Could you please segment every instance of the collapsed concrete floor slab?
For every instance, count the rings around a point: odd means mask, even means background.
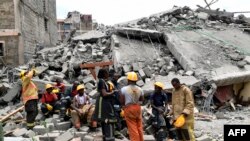
[[[165,30],[164,34],[167,44],[168,48],[185,70],[191,70],[195,72],[195,76],[201,79],[205,77],[215,81],[218,86],[222,86],[227,85],[234,84],[238,82],[245,82],[250,81],[250,66],[244,62],[244,53],[248,55],[249,51],[248,44],[250,40],[250,35],[243,33],[237,29],[229,29],[223,30],[224,26],[221,30],[209,29],[208,28],[199,30],[186,30],[188,29],[180,30],[172,30],[170,33],[169,30]],[[244,51],[243,53],[239,51]]]

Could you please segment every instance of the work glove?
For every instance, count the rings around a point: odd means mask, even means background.
[[[46,109],[47,107],[48,111],[52,111],[53,109],[53,108],[50,104],[46,104]]]
[[[124,110],[121,110],[120,114],[120,118],[121,116],[123,119],[124,115]]]

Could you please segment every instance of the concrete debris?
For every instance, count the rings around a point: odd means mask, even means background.
[[[29,131],[25,128],[21,128],[23,129],[18,129],[14,130],[13,134],[15,137],[19,137],[24,135]]]
[[[70,141],[73,137],[74,139],[74,135],[70,132],[68,131],[64,133],[56,138],[55,137],[55,141]]]

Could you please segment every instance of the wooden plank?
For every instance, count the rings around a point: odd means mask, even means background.
[[[22,106],[17,109],[13,111],[7,115],[5,116],[1,119],[0,118],[0,122],[4,122],[6,120],[10,117],[14,115],[20,111],[22,111],[24,108],[24,106]]]
[[[113,61],[109,61],[107,62],[102,62],[88,63],[80,64],[80,68],[94,68],[98,66],[101,67],[112,65],[113,65]]]

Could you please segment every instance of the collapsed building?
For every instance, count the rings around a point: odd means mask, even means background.
[[[117,25],[104,30],[91,31],[81,35],[73,36],[69,37],[65,43],[53,48],[46,48],[37,52],[29,62],[28,65],[20,66],[13,69],[13,74],[7,73],[9,68],[3,68],[0,74],[1,79],[0,86],[1,94],[0,103],[6,107],[0,111],[4,117],[6,113],[11,111],[11,107],[17,108],[19,102],[17,98],[20,94],[20,82],[18,82],[18,75],[20,70],[27,70],[32,66],[36,66],[39,75],[34,78],[33,80],[39,88],[39,93],[43,93],[45,84],[52,83],[59,78],[69,87],[76,80],[86,85],[86,91],[92,99],[92,103],[95,103],[95,99],[98,95],[96,88],[96,74],[99,68],[106,67],[122,75],[118,81],[119,85],[126,85],[126,73],[130,71],[134,71],[139,75],[139,80],[136,84],[144,90],[146,98],[154,90],[153,83],[157,81],[164,82],[166,92],[172,89],[170,82],[172,78],[178,77],[181,82],[191,87],[196,99],[197,109],[196,113],[207,112],[205,113],[215,112],[215,107],[219,108],[223,105],[235,110],[241,108],[239,104],[244,105],[249,105],[249,97],[248,93],[250,77],[249,72],[250,66],[249,53],[248,44],[250,37],[245,28],[250,25],[247,19],[241,15],[235,19],[232,13],[228,12],[199,9],[195,11],[187,7],[176,7],[168,11],[121,25]],[[34,132],[30,133],[26,132],[18,119],[23,119],[23,113],[18,113],[12,119],[12,124],[6,123],[4,128],[6,136],[21,136],[30,137],[35,136],[41,140],[70,140],[77,136],[84,140],[97,140],[96,134],[89,134],[87,129],[84,126],[81,133],[70,129],[71,125],[70,121],[62,122],[59,120],[47,119],[48,125],[48,132],[44,126],[39,125],[34,128]],[[152,128],[147,122],[151,113],[145,105],[143,108],[143,114],[145,126],[145,141],[154,140]],[[214,117],[201,115],[203,120],[210,120]],[[58,119],[58,115],[54,115],[53,119]],[[36,118],[41,121],[41,114]],[[127,136],[126,130],[122,133]],[[18,126],[19,130],[13,130]],[[215,137],[219,140],[222,137]]]

